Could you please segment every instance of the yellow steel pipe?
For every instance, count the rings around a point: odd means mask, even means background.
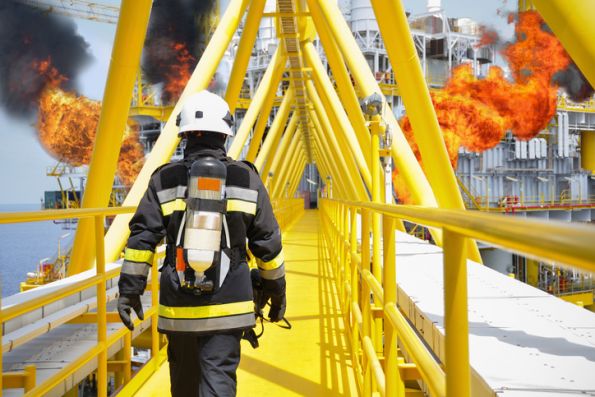
[[[82,203],[82,208],[107,207],[110,198],[122,140],[125,132],[135,78],[139,70],[140,60],[152,4],[152,0],[123,0],[121,6],[105,89],[97,132]],[[68,275],[73,275],[90,268],[93,264],[94,252],[94,227],[92,219],[83,219],[79,221],[75,236],[68,269]]]
[[[464,206],[439,126],[437,118],[425,80],[409,28],[406,15],[400,0],[390,2],[371,0],[391,63],[396,72],[396,77],[408,116],[413,126],[413,131],[423,159],[426,173],[435,192],[441,207],[462,209]]]
[[[296,131],[298,130],[297,119],[295,124],[292,129],[291,122],[283,135],[279,149],[275,155],[272,159],[272,163],[270,168],[269,173],[273,173],[273,181],[278,170],[280,162],[286,160],[287,151],[292,140],[296,135],[297,137]],[[266,178],[268,178],[268,172],[267,175],[262,175],[263,180],[267,181]]]
[[[290,144],[285,157],[279,167],[279,169],[275,176],[274,175],[275,181],[272,193],[274,197],[280,196],[287,177],[290,167],[293,163],[302,144],[301,140],[297,136],[302,134],[296,134]]]
[[[413,127],[413,131],[424,163],[425,171],[441,208],[466,209],[449,158],[437,118],[425,80],[409,28],[406,15],[400,0],[389,2],[378,0],[372,0],[372,5],[393,67],[405,106]],[[467,246],[469,258],[479,263],[482,261],[477,245],[473,243]]]
[[[299,169],[306,156],[305,155],[305,151],[301,145],[301,149],[296,156],[296,160],[288,172],[286,180],[287,190],[288,197],[291,197],[291,189],[295,175],[295,174],[299,172]]]
[[[467,238],[444,228],[444,250],[443,254],[444,270],[444,315],[445,337],[445,358],[444,362],[446,377],[446,391],[448,396],[470,397],[471,375],[469,359],[468,291],[467,286],[467,263],[465,255]]]
[[[360,177],[349,177],[350,174],[355,174],[357,170],[349,153],[343,152],[337,143],[335,135],[330,123],[320,104],[320,100],[314,91],[308,95],[314,106],[310,112],[310,116],[315,126],[314,136],[322,152],[329,157],[330,172],[335,184],[341,187],[344,193],[348,194],[352,197],[359,197],[360,200],[367,200],[368,198],[363,182]]]
[[[96,274],[103,279],[96,287],[97,311],[97,344],[102,348],[97,357],[97,395],[103,397],[107,396],[108,377],[107,370],[107,352],[108,348],[107,341],[107,306],[105,268],[104,227],[105,220],[104,216],[99,215],[94,218],[95,233],[96,261]]]
[[[362,174],[360,174],[351,151],[346,147],[341,145],[342,137],[336,130],[340,128],[339,126],[335,129],[329,120],[329,112],[327,112],[312,81],[308,80],[306,83],[306,87],[310,101],[313,105],[320,127],[321,136],[328,138],[328,143],[332,150],[339,150],[337,159],[345,163],[344,172],[347,172],[351,179],[355,183],[355,187],[358,192],[357,197],[360,197],[360,200],[365,200],[368,196],[364,188],[365,180],[362,182]],[[329,109],[331,114],[334,110]],[[368,178],[370,176],[368,171]],[[372,186],[370,184],[366,186]]]
[[[328,185],[328,178],[334,179],[335,177],[331,172],[331,166],[329,165],[329,161],[334,162],[332,158],[328,153],[324,151],[317,135],[319,133],[315,131],[314,138],[314,142],[316,147],[317,155],[316,158],[317,166],[321,169],[324,176],[324,183]],[[337,181],[334,181],[335,193],[339,192],[339,194],[335,194],[335,197],[347,197],[343,194],[344,190],[342,185],[337,188]],[[327,156],[317,154],[318,153],[327,153]],[[327,188],[327,194],[330,193],[328,186]]]
[[[282,102],[265,139],[254,164],[261,173],[268,158],[271,149],[276,150],[282,131],[285,129],[287,120],[291,109],[293,105],[294,95],[294,91],[293,87],[290,87],[283,98]],[[297,122],[297,119],[294,115],[293,119]]]
[[[316,4],[319,4],[321,13],[317,15],[315,7],[311,7],[312,17],[316,24],[326,24],[329,28],[363,96],[368,96],[374,93],[382,93],[366,61],[340,11],[335,3],[328,1],[322,1]],[[417,204],[434,207],[438,205],[428,181],[414,155],[391,110],[387,108],[384,115],[393,132],[393,143],[391,149],[391,155],[411,194],[413,201]],[[308,0],[310,5],[317,0]]]
[[[231,0],[200,60],[188,82],[180,98],[157,140],[141,171],[123,203],[124,206],[137,206],[147,188],[150,177],[156,168],[168,161],[175,150],[179,142],[177,135],[176,118],[180,111],[185,99],[190,95],[207,87],[243,15],[249,0]],[[117,259],[126,242],[129,233],[128,224],[133,215],[123,215],[116,217],[106,235],[106,256],[108,261],[113,261]]]
[[[256,158],[259,150],[264,132],[268,122],[270,114],[272,110],[278,86],[271,85],[267,94],[260,113],[256,121],[253,131],[253,135],[249,145],[248,151],[246,155],[246,160],[253,162]]]
[[[295,145],[290,147],[291,151],[286,163],[284,163],[279,173],[279,176],[275,185],[274,197],[281,197],[285,188],[290,173],[295,163],[303,150],[303,144],[301,140],[295,139]]]
[[[361,108],[344,60],[336,43],[327,25],[320,22],[323,20],[318,2],[310,0],[309,4],[311,13],[317,17],[314,21],[316,28],[318,34],[331,70],[336,81],[336,86],[342,103],[346,110],[367,163],[369,167],[371,166],[370,159],[370,137]]]
[[[296,129],[298,118],[297,112],[294,111],[290,120],[287,126],[279,128],[279,132],[275,136],[270,138],[272,142],[269,146],[266,140],[261,151],[266,160],[264,164],[262,169],[261,176],[263,179],[267,179],[268,174],[271,169],[274,158],[280,155],[279,145],[281,138],[281,129],[283,128],[286,134]],[[273,151],[273,154],[270,152]]]
[[[253,162],[257,155],[265,128],[268,122],[269,116],[272,110],[279,84],[281,80],[284,68],[280,67],[275,70],[275,74],[272,82],[268,88],[261,110],[253,130],[253,135],[246,156],[246,160]],[[280,46],[283,48],[283,42],[280,42]]]
[[[286,61],[286,57],[281,47],[278,47],[275,52],[271,61],[267,68],[255,93],[251,101],[248,109],[238,129],[231,146],[228,151],[228,155],[234,159],[238,159],[246,141],[267,96],[269,95],[270,87],[277,85],[282,75],[284,66]]]
[[[430,391],[432,396],[447,397],[446,388],[445,375],[442,369],[424,343],[420,341],[420,337],[412,328],[409,322],[394,304],[387,304],[384,311],[387,318],[399,333],[400,341],[416,365]]]
[[[238,102],[238,98],[245,78],[246,72],[255,42],[258,31],[265,6],[266,0],[251,0],[246,17],[243,31],[230,75],[225,97],[225,99],[229,106],[232,114],[234,113]]]
[[[472,211],[442,209],[404,205],[395,206],[362,202],[346,201],[346,205],[353,205],[395,216],[401,219],[431,227],[445,227],[454,232],[476,240],[482,241],[549,262],[556,262],[563,263],[569,266],[575,266],[590,272],[595,271],[595,245],[591,243],[595,240],[595,230],[590,226],[573,223],[572,225],[562,222],[524,219]],[[525,233],[529,229],[533,233]]]
[[[296,155],[297,148],[301,143],[300,134],[296,133],[290,143],[284,158],[282,162],[279,166],[279,168],[274,177],[275,179],[272,195],[276,198],[279,193],[281,188],[281,184],[285,182],[284,179],[286,176],[287,170]]]
[[[300,145],[298,152],[297,150],[294,156],[293,160],[280,182],[282,182],[278,186],[279,190],[278,193],[278,197],[285,198],[289,198],[289,190],[295,170],[298,166],[301,161],[303,154],[302,155],[303,150]]]
[[[593,17],[595,14],[595,2],[582,0],[532,0],[534,5],[563,45],[591,85],[595,87],[595,36],[595,27],[593,23]]]
[[[312,68],[315,86],[327,110],[327,114],[336,127],[335,131],[339,140],[344,140],[352,153],[365,184],[369,189],[371,186],[371,173],[355,134],[352,126],[346,114],[342,104],[318,55],[311,42],[305,42],[303,45],[304,55],[308,63]]]
[[[297,168],[293,178],[293,182],[290,185],[290,197],[294,197],[296,193],[303,174],[304,173],[307,162],[307,160],[305,154],[300,163],[300,164]]]
[[[349,153],[342,152],[336,141],[336,138],[329,121],[320,105],[316,104],[311,112],[311,118],[315,126],[315,130],[314,135],[320,146],[323,153],[330,157],[331,161],[335,166],[330,169],[331,174],[334,179],[336,184],[342,186],[345,192],[347,192],[353,197],[359,197],[359,201],[368,199],[361,177],[349,178],[349,173],[356,174],[356,167],[353,163],[353,159],[349,157]],[[310,100],[317,103],[319,100],[316,93],[309,93]]]
[[[383,273],[383,305],[397,305],[396,261],[396,241],[395,232],[397,219],[385,215],[382,222],[383,232],[383,258],[384,262],[382,267]],[[386,378],[386,391],[388,396],[405,397],[405,390],[403,381],[401,379],[400,372],[398,368],[398,351],[397,330],[389,321],[385,319],[384,326],[385,333],[384,338],[384,352],[386,372],[391,375]]]
[[[333,178],[335,187],[339,187],[342,192],[348,192],[353,197],[360,197],[361,201],[367,199],[367,197],[359,192],[360,188],[363,192],[363,184],[361,180],[354,179],[348,180],[347,174],[345,174],[348,168],[345,159],[335,146],[330,147],[323,131],[323,127],[321,127],[319,119],[313,108],[310,112],[310,116],[315,126],[313,132],[315,141],[321,153],[325,154],[325,161],[327,157],[330,162],[327,168],[332,178]],[[362,186],[358,189],[355,185],[359,185]]]

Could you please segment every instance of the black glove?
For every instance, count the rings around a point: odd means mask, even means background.
[[[139,319],[144,320],[144,315],[142,306],[139,294],[121,294],[118,299],[117,309],[120,317],[123,323],[128,329],[133,330],[134,326],[132,320],[130,316],[131,312],[131,309],[133,309],[137,315]]]
[[[276,322],[281,321],[284,317],[286,309],[286,285],[285,278],[284,276],[278,279],[272,280],[262,279],[263,291],[267,301],[270,297],[271,303],[271,307],[268,316],[271,322]]]

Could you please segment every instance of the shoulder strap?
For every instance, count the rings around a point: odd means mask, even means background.
[[[251,162],[247,160],[241,160],[241,162],[245,164],[250,168],[258,175],[259,175],[259,172],[255,165]]]

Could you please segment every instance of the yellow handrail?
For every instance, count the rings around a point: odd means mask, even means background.
[[[33,396],[44,395],[91,360],[97,359],[97,374],[98,396],[107,396],[107,352],[109,347],[121,338],[125,338],[124,346],[130,348],[130,332],[123,327],[108,338],[107,333],[106,281],[118,275],[120,270],[118,268],[105,272],[104,231],[105,216],[135,212],[135,207],[112,207],[110,208],[60,210],[52,210],[32,212],[0,213],[0,224],[43,221],[61,219],[86,218],[93,218],[95,223],[94,229],[97,264],[96,275],[77,283],[63,286],[48,293],[7,308],[0,311],[0,324],[61,299],[79,292],[96,285],[97,313],[96,317],[97,325],[97,345],[50,377],[39,384],[35,385],[35,379],[30,376],[24,384],[26,396]],[[152,276],[151,289],[154,294],[151,307],[146,312],[146,318],[152,321],[151,333],[152,345],[154,350],[159,348],[159,337],[157,331],[157,288],[158,282],[157,267],[154,263],[152,267]],[[156,351],[152,352],[153,359],[152,363],[156,364]],[[2,373],[3,377],[11,378],[11,373]],[[125,374],[124,379],[129,380],[131,374]],[[138,325],[142,322],[137,319],[134,325]],[[20,373],[15,376],[29,376]]]
[[[350,340],[360,395],[405,396],[405,388],[399,372],[406,368],[401,358],[397,359],[397,339],[409,359],[414,365],[433,396],[470,397],[470,373],[469,354],[465,246],[470,239],[481,240],[526,255],[577,267],[590,271],[595,270],[595,229],[582,225],[514,218],[484,213],[409,206],[378,204],[324,199],[320,202],[323,243],[333,268],[348,335]],[[397,307],[394,235],[396,219],[442,229],[444,233],[445,297],[445,362],[438,362]],[[369,236],[375,241],[383,240],[384,260],[382,278],[370,272],[373,252]],[[371,229],[372,214],[383,215],[383,233]],[[358,246],[357,215],[361,215],[361,250]],[[377,364],[385,360],[381,367]]]

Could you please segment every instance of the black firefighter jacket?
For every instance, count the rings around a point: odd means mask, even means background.
[[[155,171],[150,180],[148,188],[129,225],[131,233],[127,244],[119,282],[119,294],[143,294],[156,247],[164,238],[168,247],[164,265],[161,269],[158,329],[164,333],[209,333],[225,330],[252,328],[255,323],[253,299],[249,268],[247,264],[246,243],[255,257],[263,278],[276,281],[284,288],[285,280],[284,263],[279,226],[274,216],[268,194],[258,175],[249,164],[227,158],[223,149],[201,149],[186,156],[184,160],[167,164]],[[227,221],[229,228],[231,249],[225,249],[231,260],[229,271],[221,286],[215,293],[196,296],[182,290],[175,268],[175,252],[173,248],[186,206],[185,200],[188,181],[188,170],[192,163],[200,155],[210,155],[224,162],[227,167],[226,194],[227,204]]]

